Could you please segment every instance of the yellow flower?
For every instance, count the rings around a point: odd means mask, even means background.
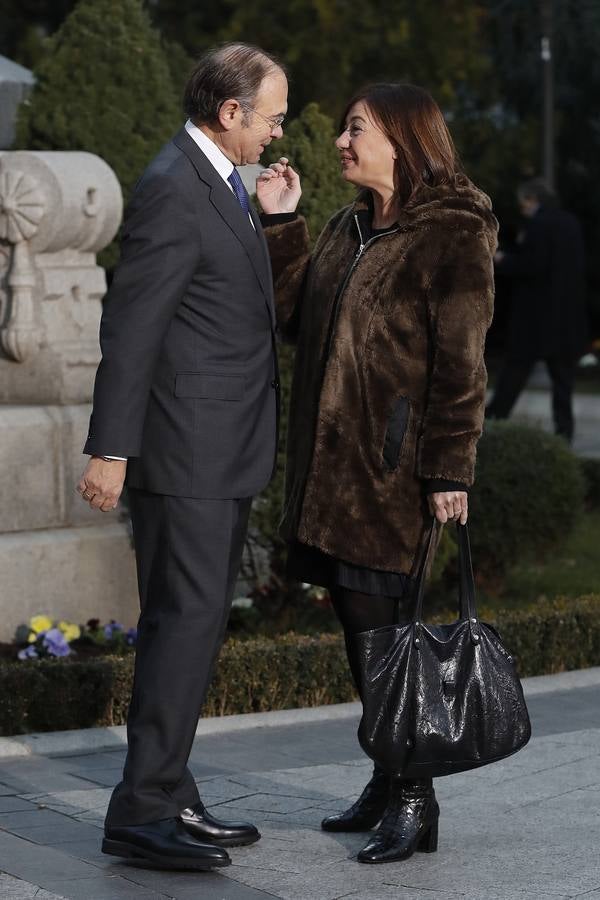
[[[43,631],[46,631],[52,628],[53,622],[48,616],[42,615],[31,617],[29,625],[33,632],[37,635]]]
[[[68,643],[81,637],[81,631],[78,625],[64,621],[60,621],[57,626],[64,636]]]

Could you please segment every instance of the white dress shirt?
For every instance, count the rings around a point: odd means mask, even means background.
[[[228,179],[234,169],[234,165],[211,139],[199,128],[188,119],[185,125],[185,129],[199,147],[233,194],[235,193],[231,184]],[[249,221],[253,228],[255,227],[250,214]]]
[[[228,179],[234,169],[234,165],[219,148],[204,132],[188,119],[185,125],[186,131],[195,142],[224,181],[231,192],[235,193],[231,184]],[[126,461],[124,457],[106,455],[104,459]],[[254,229],[255,227],[250,215],[248,216],[250,223]]]

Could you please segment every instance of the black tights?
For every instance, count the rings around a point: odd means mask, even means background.
[[[399,598],[369,595],[339,587],[333,587],[330,591],[333,607],[343,627],[349,664],[357,690],[360,696],[360,670],[353,637],[360,632],[401,622],[406,622],[407,618],[404,612],[403,599]],[[431,787],[433,783],[430,778],[416,780],[412,779],[399,778],[399,780],[423,787]],[[375,774],[383,771],[375,764]]]
[[[343,627],[348,658],[351,671],[357,690],[360,696],[360,682],[359,675],[360,671],[354,641],[354,635],[367,630],[394,624],[397,620],[396,605],[400,603],[400,615],[402,615],[402,599],[393,597],[377,596],[366,594],[336,586],[330,590],[333,607]]]

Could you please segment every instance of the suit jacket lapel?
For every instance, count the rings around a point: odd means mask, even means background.
[[[209,199],[216,210],[241,243],[246,251],[264,295],[272,327],[274,326],[273,291],[270,265],[266,243],[256,211],[251,207],[251,214],[256,230],[255,234],[239,202],[187,131],[183,127],[172,140],[188,157],[194,166],[199,176],[210,188]]]
[[[264,271],[264,290],[266,295],[273,328],[277,327],[276,326],[272,272],[267,242],[264,235],[263,228],[258,215],[254,207],[251,202],[250,207],[250,213],[256,232],[261,251],[261,260]]]

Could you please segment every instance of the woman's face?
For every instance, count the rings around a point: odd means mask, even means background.
[[[337,139],[335,144],[340,154],[343,176],[346,181],[372,189],[389,188],[394,186],[394,173],[395,151],[393,146],[374,121],[366,104],[362,101],[357,101],[348,112],[344,130]]]

